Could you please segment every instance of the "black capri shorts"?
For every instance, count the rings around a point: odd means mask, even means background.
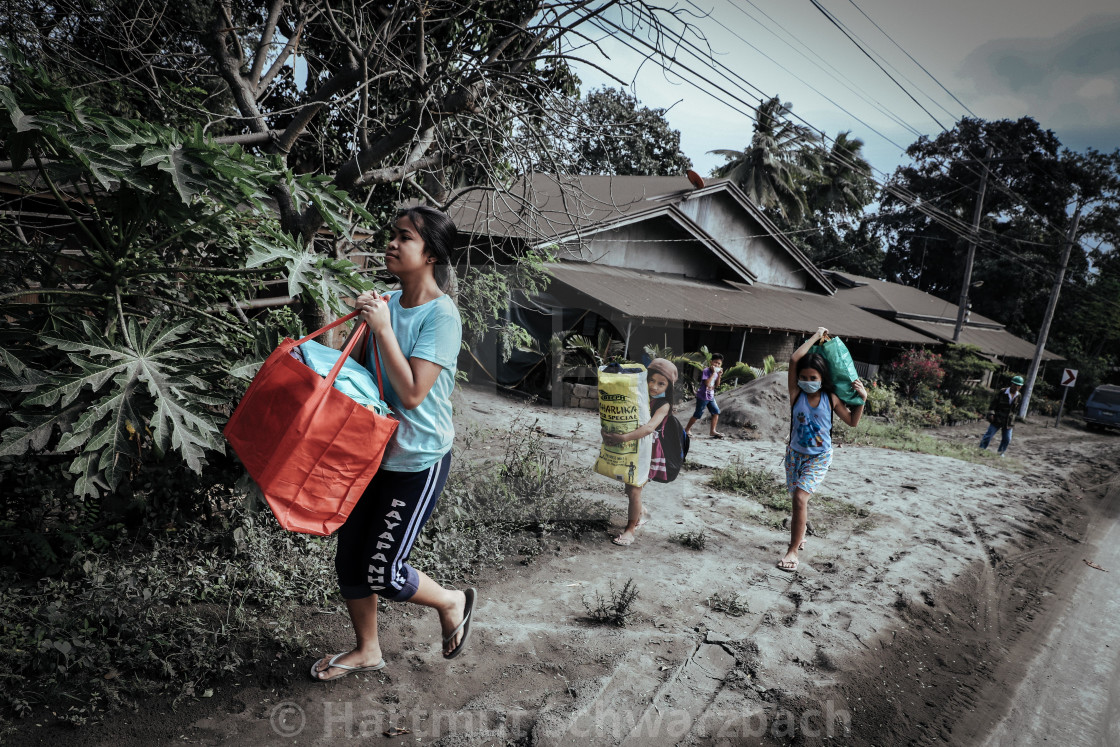
[[[447,478],[452,455],[449,451],[441,460],[428,469],[417,472],[378,471],[339,532],[335,563],[341,592],[344,599],[359,599],[378,594],[395,601],[406,601],[416,593],[420,574],[406,562],[416,539],[433,511]]]

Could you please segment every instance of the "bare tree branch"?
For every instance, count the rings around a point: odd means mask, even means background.
[[[273,0],[269,13],[261,34],[261,38],[254,56],[253,64],[249,74],[249,80],[255,82],[260,80],[277,25],[280,14],[285,4],[285,0]]]

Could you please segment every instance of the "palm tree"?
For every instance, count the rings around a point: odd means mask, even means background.
[[[714,171],[714,175],[731,179],[743,188],[752,202],[761,207],[776,210],[789,222],[798,222],[807,209],[803,188],[812,173],[806,162],[820,140],[810,128],[790,122],[785,117],[791,110],[791,106],[775,97],[761,103],[757,109],[750,146],[746,151],[726,150],[714,150],[709,153],[726,156],[728,162]]]
[[[849,131],[837,134],[830,150],[819,155],[820,165],[818,176],[808,190],[807,205],[811,212],[824,215],[829,214],[854,215],[863,209],[874,195],[874,184],[871,177],[871,166],[862,155],[863,140],[851,137]]]

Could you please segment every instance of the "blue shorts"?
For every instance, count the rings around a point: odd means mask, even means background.
[[[698,399],[694,413],[693,418],[700,419],[706,409],[714,415],[720,414],[720,409],[714,399],[710,400],[702,400]]]

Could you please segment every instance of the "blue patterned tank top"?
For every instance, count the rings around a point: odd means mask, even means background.
[[[801,391],[792,409],[792,420],[790,449],[806,455],[816,455],[826,453],[832,449],[831,437],[832,417],[831,397],[827,392],[821,391],[817,407],[811,407],[806,393]]]

